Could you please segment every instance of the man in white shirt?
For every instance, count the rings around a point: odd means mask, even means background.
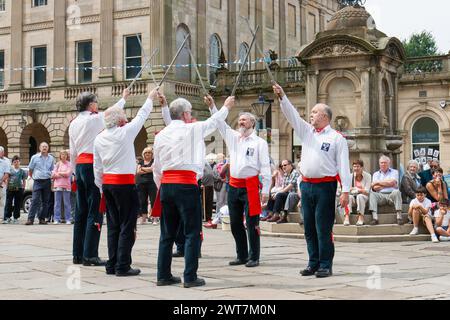
[[[218,129],[226,143],[230,156],[230,176],[228,198],[228,205],[230,216],[230,226],[236,245],[237,258],[228,264],[233,265],[240,265],[244,264],[248,267],[255,267],[259,265],[260,251],[260,240],[259,217],[262,211],[261,203],[266,203],[269,198],[271,179],[270,159],[267,142],[256,135],[255,127],[256,123],[256,117],[250,113],[241,113],[238,121],[239,131],[231,129],[225,121],[221,121]],[[217,112],[212,96],[207,96],[204,101],[209,107],[213,115]],[[262,176],[262,188],[260,200],[260,183],[259,176]],[[247,234],[243,223],[243,214],[245,214]]]
[[[397,222],[399,225],[403,225],[402,214],[402,197],[399,188],[399,175],[398,171],[390,167],[391,159],[384,155],[380,157],[379,162],[380,170],[375,172],[372,179],[372,191],[369,196],[369,209],[372,213],[373,219],[370,224],[373,225],[378,225],[378,215],[377,213],[379,205],[394,204],[397,215]]]
[[[88,266],[103,266],[107,262],[102,260],[98,257],[98,248],[103,217],[99,211],[100,197],[100,191],[94,182],[93,159],[93,154],[94,140],[100,132],[104,131],[104,113],[98,111],[98,101],[96,95],[88,92],[83,92],[77,98],[76,104],[79,114],[71,123],[69,129],[70,159],[76,176],[77,192],[77,202],[76,204],[73,243],[73,263]],[[123,109],[130,93],[126,88],[123,92],[122,98],[116,105]]]
[[[234,106],[234,97],[229,97],[221,110],[206,121],[192,123],[192,105],[185,99],[176,99],[170,105],[171,123],[156,135],[154,146],[154,180],[160,191],[162,210],[160,226],[161,230],[158,258],[157,287],[180,283],[181,279],[171,274],[172,249],[180,223],[183,223],[185,240],[185,256],[184,287],[187,288],[205,285],[205,280],[197,277],[199,246],[202,223],[200,195],[197,180],[202,176],[206,154],[205,149],[204,138],[216,130],[219,120],[225,120],[229,110]]]
[[[140,270],[131,268],[131,253],[135,240],[135,234],[137,219],[139,212],[139,204],[135,181],[136,167],[134,141],[151,113],[153,106],[153,101],[157,96],[157,87],[150,92],[145,104],[140,109],[134,119],[129,124],[124,109],[118,106],[114,106],[106,110],[104,116],[104,121],[106,129],[97,136],[94,142],[94,174],[96,186],[102,191],[106,201],[107,213],[108,245],[108,253],[109,259],[106,265],[106,271],[107,275],[126,276],[135,276],[140,274]]]
[[[4,214],[6,197],[7,181],[9,176],[9,172],[11,167],[11,163],[9,159],[8,158],[4,156],[4,149],[1,145],[0,148],[0,214]]]
[[[335,208],[337,181],[340,180],[342,185],[342,192],[340,198],[340,204],[343,209],[348,205],[351,180],[349,161],[349,152],[346,140],[340,133],[331,128],[332,114],[331,108],[323,104],[318,104],[311,110],[310,123],[302,119],[279,85],[275,84],[273,88],[274,92],[280,99],[281,109],[302,143],[301,170],[302,176],[301,190],[302,198],[302,207],[304,219],[305,237],[307,244],[309,256],[309,262],[307,268],[301,272],[302,277],[315,275],[319,278],[331,276],[334,253],[334,242],[332,233],[335,216]]]

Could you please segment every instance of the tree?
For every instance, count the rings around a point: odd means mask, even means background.
[[[412,34],[409,39],[402,41],[406,52],[407,57],[412,58],[410,57],[428,56],[439,55],[438,51],[435,38],[430,32],[424,30],[423,32],[417,33]]]

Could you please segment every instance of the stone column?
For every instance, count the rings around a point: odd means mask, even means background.
[[[11,65],[10,81],[9,90],[17,90],[22,88],[23,84],[22,71],[14,71],[13,68],[22,68],[23,56],[23,50],[22,46],[23,40],[23,32],[22,28],[23,22],[23,6],[22,1],[11,1],[11,43],[10,47],[12,52],[10,53]]]
[[[287,21],[286,16],[286,0],[279,0],[279,57],[287,57],[286,46],[287,29],[286,25]]]
[[[321,32],[325,30],[325,15],[322,9],[319,9],[319,31]]]
[[[260,57],[260,54],[257,48],[256,49],[256,44],[262,49],[260,50],[264,50],[264,46],[263,31],[265,27],[263,23],[263,7],[262,0],[255,0],[255,17],[256,25],[259,25],[259,29],[257,33],[256,43],[255,44],[254,48],[256,57]],[[262,65],[261,63],[261,67],[265,67]]]
[[[366,128],[370,128],[370,73],[369,69],[366,69],[361,71],[361,127]]]
[[[307,75],[306,92],[306,112],[305,110],[306,115],[309,115],[312,108],[317,104],[318,100],[318,76],[319,72],[317,71],[308,71]]]
[[[306,8],[307,4],[307,0],[299,0],[300,16],[301,29],[300,32],[301,37],[300,38],[300,44],[303,45],[307,43],[307,10]]]
[[[66,13],[66,4],[64,0],[54,1],[54,25],[53,32],[54,36],[53,55],[53,64],[55,68],[65,68],[66,66],[66,21],[65,17]],[[53,70],[53,86],[64,86],[66,79],[66,70],[65,69],[61,70]]]
[[[228,46],[228,62],[232,62],[236,60],[237,56],[237,37],[236,29],[237,31],[236,22],[236,16],[237,8],[236,0],[228,0],[228,8],[227,12],[228,16],[228,40],[227,38]],[[228,67],[230,71],[234,71],[236,69],[236,65],[232,64]]]
[[[207,68],[205,64],[207,63],[207,51],[208,45],[207,47],[206,20],[206,0],[197,0],[197,42],[196,59],[196,63],[204,65],[199,68],[200,73],[205,82],[207,79]]]
[[[100,56],[100,67],[109,67],[106,69],[100,69],[99,80],[101,82],[112,82],[114,78],[113,72],[111,67],[113,66],[113,49],[114,51],[113,42],[114,21],[113,16],[114,4],[114,0],[101,0],[100,27],[100,45],[101,49]]]

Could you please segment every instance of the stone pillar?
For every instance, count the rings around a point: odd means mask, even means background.
[[[286,25],[287,21],[286,16],[286,0],[279,0],[279,56],[282,57],[287,57],[286,46],[287,29]]]
[[[256,57],[260,57],[260,54],[256,46],[256,44],[262,49],[260,50],[264,50],[264,46],[263,31],[265,27],[263,23],[263,7],[262,0],[255,0],[255,17],[256,25],[259,25],[259,29],[257,33],[256,43],[255,44],[254,48]],[[264,68],[264,67],[261,63],[261,67]]]
[[[307,75],[306,90],[306,109],[305,111],[306,115],[309,115],[312,108],[317,104],[318,100],[318,71],[309,71]]]
[[[101,49],[100,54],[100,67],[109,67],[105,69],[100,69],[99,80],[101,82],[112,82],[114,78],[112,70],[113,62],[113,51],[114,49],[113,44],[114,22],[113,16],[114,4],[114,0],[101,0],[100,27],[100,45]]]
[[[370,71],[367,69],[361,71],[361,127],[366,128],[370,128]]]
[[[66,68],[66,55],[64,54],[66,51],[66,21],[65,17],[66,13],[66,4],[64,0],[54,1],[54,25],[53,32],[54,36],[53,55],[53,64],[55,68]],[[66,70],[65,69],[61,70],[53,70],[53,86],[58,85],[64,86],[66,81]]]
[[[325,29],[325,15],[322,9],[319,9],[319,28],[320,32],[324,31]]]
[[[236,61],[237,55],[237,37],[236,17],[237,7],[236,0],[228,0],[228,8],[227,12],[228,16],[228,40],[227,38],[228,46],[228,60],[231,64],[231,62]],[[232,63],[229,67],[229,71],[234,71],[237,67]]]
[[[206,0],[197,0],[197,42],[196,59],[196,63],[204,65],[199,68],[200,74],[205,81],[207,78],[207,69],[206,65],[207,61],[207,51],[208,45],[207,47],[206,20]]]
[[[300,24],[301,28],[300,33],[301,37],[300,38],[300,44],[303,45],[307,43],[307,10],[306,8],[307,4],[307,0],[299,0],[300,16]]]
[[[22,1],[11,1],[11,46],[10,44],[11,52],[10,54],[11,64],[10,82],[9,89],[12,90],[17,90],[22,88],[23,84],[22,71],[14,71],[13,68],[22,68],[23,56],[23,50],[22,46],[23,40],[23,6]]]

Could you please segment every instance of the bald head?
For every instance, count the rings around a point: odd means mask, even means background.
[[[312,110],[311,109],[310,120],[311,125],[315,127],[316,129],[320,129],[325,127],[329,125],[332,120],[332,111],[330,107],[328,105],[320,103],[321,104],[316,104]]]

